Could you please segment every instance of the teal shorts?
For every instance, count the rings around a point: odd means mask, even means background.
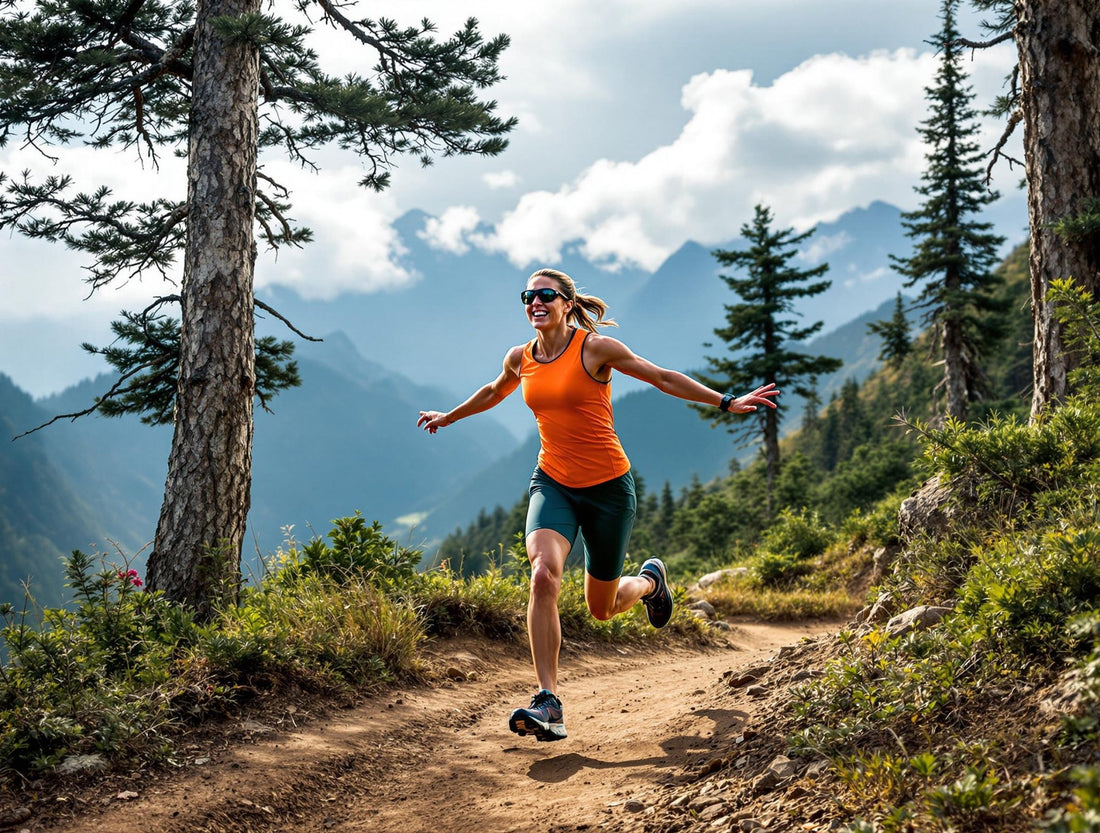
[[[582,534],[586,572],[594,578],[603,581],[614,581],[621,576],[637,506],[634,480],[630,471],[619,477],[590,487],[574,488],[559,484],[536,466],[530,482],[530,502],[527,515],[525,536],[539,529],[552,529],[572,543],[577,540],[578,532]]]

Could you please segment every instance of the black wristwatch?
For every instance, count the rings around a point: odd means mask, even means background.
[[[732,403],[736,398],[734,394],[730,393],[726,393],[723,397],[718,407],[722,412],[729,412]]]

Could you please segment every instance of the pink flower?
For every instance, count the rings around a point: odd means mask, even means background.
[[[125,581],[129,581],[132,586],[137,587],[143,586],[143,582],[138,573],[135,569],[130,569],[125,572],[119,571],[118,576],[119,579]]]

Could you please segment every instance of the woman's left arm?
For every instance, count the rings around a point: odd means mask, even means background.
[[[621,342],[606,336],[589,336],[591,348],[590,358],[601,367],[608,367],[648,383],[667,394],[688,400],[719,407],[725,395],[708,387],[683,373],[661,367],[637,355]],[[733,399],[728,408],[729,413],[747,413],[755,411],[760,404],[775,409],[777,404],[771,399],[781,394],[774,384],[766,384],[749,393]]]

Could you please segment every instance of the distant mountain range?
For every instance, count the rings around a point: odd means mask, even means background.
[[[306,333],[327,334],[323,343],[299,343],[297,354],[304,385],[272,400],[273,414],[256,411],[250,564],[274,551],[288,525],[299,541],[328,531],[330,520],[359,510],[411,544],[427,546],[472,520],[481,508],[512,504],[522,496],[537,452],[532,420],[518,394],[495,410],[430,436],[415,428],[417,410],[452,407],[497,373],[507,348],[531,337],[518,297],[526,275],[500,257],[473,251],[461,256],[432,250],[418,235],[426,216],[414,211],[400,225],[410,268],[423,279],[404,291],[311,302],[283,289],[264,297]],[[62,554],[92,545],[144,558],[143,546],[152,538],[163,490],[171,430],[144,426],[135,419],[108,420],[96,417],[58,424],[17,442],[0,444],[0,545],[10,557],[0,560],[0,601],[21,599],[18,583],[27,576],[56,596]],[[622,327],[612,333],[659,364],[685,370],[703,368],[714,328],[724,323],[724,304],[735,303],[708,248],[689,242],[652,275],[626,270],[608,276],[571,250],[559,264],[587,290],[608,300]],[[866,334],[866,321],[887,317],[899,282],[887,274],[888,254],[906,251],[896,208],[878,202],[818,228],[804,265],[829,261],[834,286],[803,309],[807,321],[824,320],[832,331],[807,347],[846,360],[844,369],[820,383],[824,400],[848,377],[864,378],[875,365],[879,342]],[[619,375],[615,380],[617,426],[635,466],[652,488],[686,486],[694,475],[706,480],[726,471],[737,452],[724,432],[714,429],[684,404]],[[108,386],[108,379],[88,380],[37,403],[0,375],[0,425],[11,437],[58,414],[83,409]],[[800,404],[783,400],[788,426],[797,422]],[[264,320],[259,330],[286,336],[272,320]]]
[[[451,391],[451,398],[421,407],[450,408],[496,375],[507,349],[532,337],[518,297],[532,268],[519,270],[504,257],[473,249],[462,255],[432,249],[420,236],[429,215],[411,211],[397,223],[409,271],[422,277],[412,286],[396,291],[344,296],[331,301],[303,299],[290,289],[274,288],[262,297],[308,334],[322,334],[336,330],[346,333],[360,353],[415,381]],[[724,305],[739,301],[718,276],[721,270],[709,247],[688,241],[652,274],[626,268],[611,274],[585,261],[574,247],[552,266],[567,271],[586,292],[605,298],[620,328],[608,331],[640,354],[664,366],[685,370],[702,368],[716,328],[726,323]],[[898,208],[877,201],[866,208],[850,211],[832,223],[821,224],[809,241],[799,268],[829,263],[830,290],[805,302],[800,311],[807,322],[823,321],[825,333],[895,297],[901,278],[889,268],[889,254],[906,254],[912,245],[904,235]],[[531,430],[528,411],[518,401],[501,407],[497,417],[521,438]],[[642,384],[623,377],[617,381],[617,396],[639,388]],[[286,335],[278,321],[262,321],[262,332]],[[298,353],[305,357],[313,347],[305,343]],[[737,239],[716,248],[738,248]]]

